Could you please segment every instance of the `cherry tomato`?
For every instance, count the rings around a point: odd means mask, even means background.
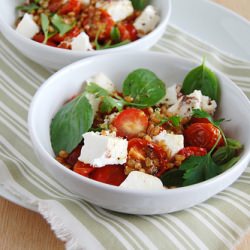
[[[89,177],[90,173],[94,171],[95,168],[92,166],[88,164],[86,164],[80,161],[77,161],[73,168],[73,171],[83,176],[88,177]]]
[[[118,186],[126,179],[126,176],[124,170],[124,166],[122,165],[109,165],[99,168],[95,168],[93,172],[90,173],[89,178],[90,178],[97,181],[108,184]]]
[[[138,133],[142,132],[146,132],[146,130],[148,126],[148,118],[145,113],[141,110],[134,108],[129,108],[124,110],[116,116],[112,124],[117,130],[117,136],[123,137],[127,137],[129,139],[133,138],[138,136]]]
[[[45,34],[39,33],[37,34],[33,37],[34,42],[35,41],[41,43],[43,43],[45,36],[43,35]],[[46,44],[47,45],[54,47],[57,47],[57,44],[55,42],[48,40]]]
[[[98,41],[104,41],[104,42],[110,39],[110,34],[113,27],[115,23],[110,15],[104,10],[97,9],[95,10],[91,9],[85,19],[84,19],[82,24],[85,31],[89,36],[91,40],[95,39],[97,33],[100,32],[99,34]]]
[[[59,14],[64,15],[69,14],[67,13],[74,12],[76,16],[78,13],[79,15],[79,13],[81,9],[81,4],[79,0],[69,0],[60,8],[59,13]]]
[[[159,176],[164,172],[168,169],[167,168],[166,163],[168,162],[167,158],[167,154],[162,147],[153,142],[150,142],[144,139],[136,138],[132,138],[134,139],[129,140],[128,147],[128,156],[127,161],[132,160],[130,159],[139,161],[144,169],[148,169],[150,174],[155,174]],[[149,167],[150,169],[146,166],[146,161],[148,157],[152,162],[152,166]]]
[[[214,126],[213,124],[209,123],[192,123],[188,128],[184,130],[184,138],[186,146],[194,146],[199,147],[206,148],[207,151],[211,150],[213,146],[214,146],[220,135],[220,133],[219,129]],[[219,145],[223,144],[223,139],[221,139],[219,143]]]
[[[204,118],[192,117],[190,123],[210,123],[210,121],[206,118]]]
[[[48,5],[48,9],[53,13],[57,12],[62,5],[63,4],[63,0],[50,0]]]
[[[53,36],[48,40],[51,41],[52,41],[59,44],[68,38],[72,38],[77,36],[79,35],[81,31],[80,30],[76,25],[74,28],[65,34],[63,35],[61,35],[58,33]]]
[[[207,150],[204,148],[191,146],[189,147],[185,147],[182,149],[176,154],[185,156],[185,158],[187,158],[191,156],[203,156],[207,154]]]
[[[133,41],[138,39],[137,31],[133,25],[134,24],[128,23],[120,23],[118,26],[120,33],[121,37],[121,41],[128,40]]]

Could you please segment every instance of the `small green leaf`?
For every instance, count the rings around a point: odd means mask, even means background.
[[[203,93],[202,94],[209,97],[217,102],[219,101],[220,97],[220,90],[219,81],[215,73],[213,72],[203,64],[202,65],[190,71],[185,78],[182,87],[181,92],[186,95],[190,94],[191,93],[195,90],[199,90]]]
[[[206,111],[198,109],[193,109],[192,112],[192,116],[196,118],[204,118],[208,119],[211,123],[217,127],[219,127],[222,122],[226,120],[224,119],[214,120],[211,115],[206,112]]]
[[[101,113],[111,113],[111,112],[115,107],[118,111],[122,111],[124,104],[122,101],[123,100],[118,100],[114,98],[113,98],[110,96],[104,96],[102,100],[100,105],[100,109]]]
[[[131,0],[132,2],[132,6],[133,4],[134,9],[139,10],[143,10],[150,2],[150,0]]]
[[[227,170],[237,163],[239,161],[240,157],[241,156],[236,156],[238,157],[234,157],[229,160],[229,161],[224,164],[220,166],[221,173]]]
[[[63,106],[57,113],[53,119],[50,128],[50,132],[52,147],[56,155],[63,149],[69,153],[81,142],[82,138],[82,134],[86,132],[91,128],[93,121],[93,111],[91,106],[88,100],[83,93],[74,99]]]
[[[95,83],[91,83],[93,82],[89,83],[86,86],[85,91],[89,93],[93,94],[97,97],[105,96],[109,96],[110,94],[109,92]]]
[[[118,27],[114,26],[111,31],[110,34],[110,36],[113,42],[115,43],[119,43],[121,38],[120,31]]]
[[[35,3],[31,3],[27,5],[21,5],[16,7],[16,9],[21,11],[30,13],[35,10],[39,9],[39,6]]]
[[[154,106],[156,104],[165,96],[166,92],[166,87],[164,83],[151,71],[146,69],[137,69],[128,75],[123,84],[123,95],[125,96],[129,96],[133,98],[133,104],[140,104],[145,106],[146,107]]]
[[[183,185],[183,180],[184,182],[183,176],[185,172],[185,171],[178,169],[170,169],[172,170],[166,171],[162,176],[161,174],[160,178],[164,186],[169,187],[179,187]]]
[[[51,18],[51,21],[54,26],[59,32],[61,36],[62,36],[71,30],[76,24],[76,22],[74,22],[70,24],[66,24],[61,16],[60,16],[56,14]]]
[[[44,37],[44,39],[43,43],[45,43],[46,44],[48,39],[49,33],[49,20],[47,16],[48,15],[46,15],[42,13],[40,19],[41,17],[41,24],[45,39]]]
[[[186,172],[183,176],[184,180],[183,185],[185,186],[195,184],[209,179],[219,174],[220,172],[219,166],[213,161],[210,155],[211,154],[208,154],[204,156],[191,156],[183,162],[181,166],[180,165],[180,170],[184,170]]]

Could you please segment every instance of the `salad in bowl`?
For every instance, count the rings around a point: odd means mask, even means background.
[[[222,123],[229,122],[227,117],[220,118],[214,117],[220,100],[220,84],[216,75],[204,63],[188,72],[182,84],[175,84],[167,88],[165,83],[153,72],[148,69],[137,69],[129,73],[124,80],[121,91],[117,90],[112,80],[102,73],[98,73],[86,80],[84,89],[65,103],[53,118],[50,129],[52,147],[56,155],[56,159],[66,167],[81,175],[97,181],[127,189],[138,190],[173,188],[196,184],[214,177],[228,169],[238,161],[240,152],[243,147],[239,141],[226,135],[221,127]]]

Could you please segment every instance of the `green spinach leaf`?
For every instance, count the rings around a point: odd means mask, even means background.
[[[94,83],[90,82],[92,83],[87,84],[85,90],[87,92],[93,94],[97,97],[105,96],[109,96],[110,94],[109,92],[95,83]]]
[[[59,32],[61,36],[62,36],[71,30],[76,24],[76,22],[74,22],[71,24],[66,24],[61,16],[60,16],[56,14],[51,18],[51,21],[54,26]]]
[[[82,138],[82,134],[88,131],[92,125],[93,121],[93,111],[91,106],[88,100],[83,93],[74,99],[63,106],[57,113],[53,119],[50,128],[50,132],[52,147],[56,155],[63,149],[69,153],[81,142]]]
[[[118,100],[110,96],[104,96],[102,99],[100,106],[100,109],[101,113],[111,113],[111,112],[115,107],[118,111],[122,111],[124,104],[125,103],[121,100]]]
[[[201,91],[203,95],[205,95],[218,102],[220,98],[220,90],[219,81],[215,73],[205,66],[204,62],[202,65],[190,71],[185,78],[182,87],[181,92],[186,95],[191,93],[195,90],[199,90]]]
[[[185,172],[184,170],[178,169],[172,169],[166,172],[162,175],[161,174],[160,178],[164,186],[169,187],[179,187],[183,185],[183,180],[184,182],[183,176]]]
[[[31,3],[27,5],[21,5],[16,7],[16,9],[21,11],[30,13],[35,10],[39,9],[39,6],[35,3]]]
[[[154,105],[156,104],[165,96],[166,92],[166,87],[164,83],[151,71],[146,69],[137,69],[128,75],[123,84],[123,95],[125,96],[129,96],[133,98],[133,104],[138,104],[146,106],[144,107],[149,107]]]
[[[44,41],[42,42],[46,44],[49,37],[48,38],[49,34],[49,20],[47,16],[48,15],[46,15],[42,13],[41,16],[41,24],[45,39],[44,37]]]
[[[134,9],[138,10],[142,10],[149,4],[150,0],[131,0],[132,2],[132,6],[133,4]]]

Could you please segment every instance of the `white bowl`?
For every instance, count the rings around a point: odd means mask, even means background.
[[[49,130],[51,121],[55,114],[67,99],[80,92],[83,82],[91,76],[99,72],[103,72],[117,84],[117,89],[121,88],[121,84],[127,75],[132,71],[138,68],[147,68],[156,73],[159,77],[169,85],[182,82],[187,72],[196,65],[195,63],[176,57],[154,52],[139,52],[135,53],[128,53],[105,55],[85,59],[75,63],[61,70],[48,79],[40,88],[34,97],[30,108],[28,121],[30,134],[34,149],[45,169],[59,182],[73,193],[87,201],[108,209],[125,213],[138,214],[159,214],[181,210],[195,205],[206,200],[227,187],[239,177],[246,167],[250,159],[250,135],[249,131],[250,123],[250,118],[249,114],[250,106],[250,102],[241,90],[232,82],[228,78],[217,72],[220,81],[222,92],[219,113],[220,117],[224,117],[231,120],[225,124],[224,128],[227,134],[240,141],[244,146],[244,150],[238,163],[222,174],[204,182],[190,186],[167,190],[153,191],[136,191],[122,190],[118,187],[100,183],[84,177],[66,168],[54,159],[54,154],[51,147]]]
[[[64,49],[54,48],[34,41],[30,39],[24,37],[15,31],[14,26],[16,18],[16,14],[15,7],[19,5],[25,1],[21,0],[11,0],[5,1],[1,0],[0,3],[0,29],[3,34],[9,42],[22,52],[25,55],[32,60],[48,68],[55,69],[59,69],[67,65],[80,59],[85,58],[91,56],[112,53],[128,51],[140,51],[148,49],[154,45],[160,38],[164,33],[170,16],[171,10],[171,0],[152,0],[152,4],[159,10],[161,18],[160,22],[156,28],[150,33],[144,37],[138,40],[126,45],[119,47],[111,49],[104,50],[83,52],[79,51],[73,51]]]

